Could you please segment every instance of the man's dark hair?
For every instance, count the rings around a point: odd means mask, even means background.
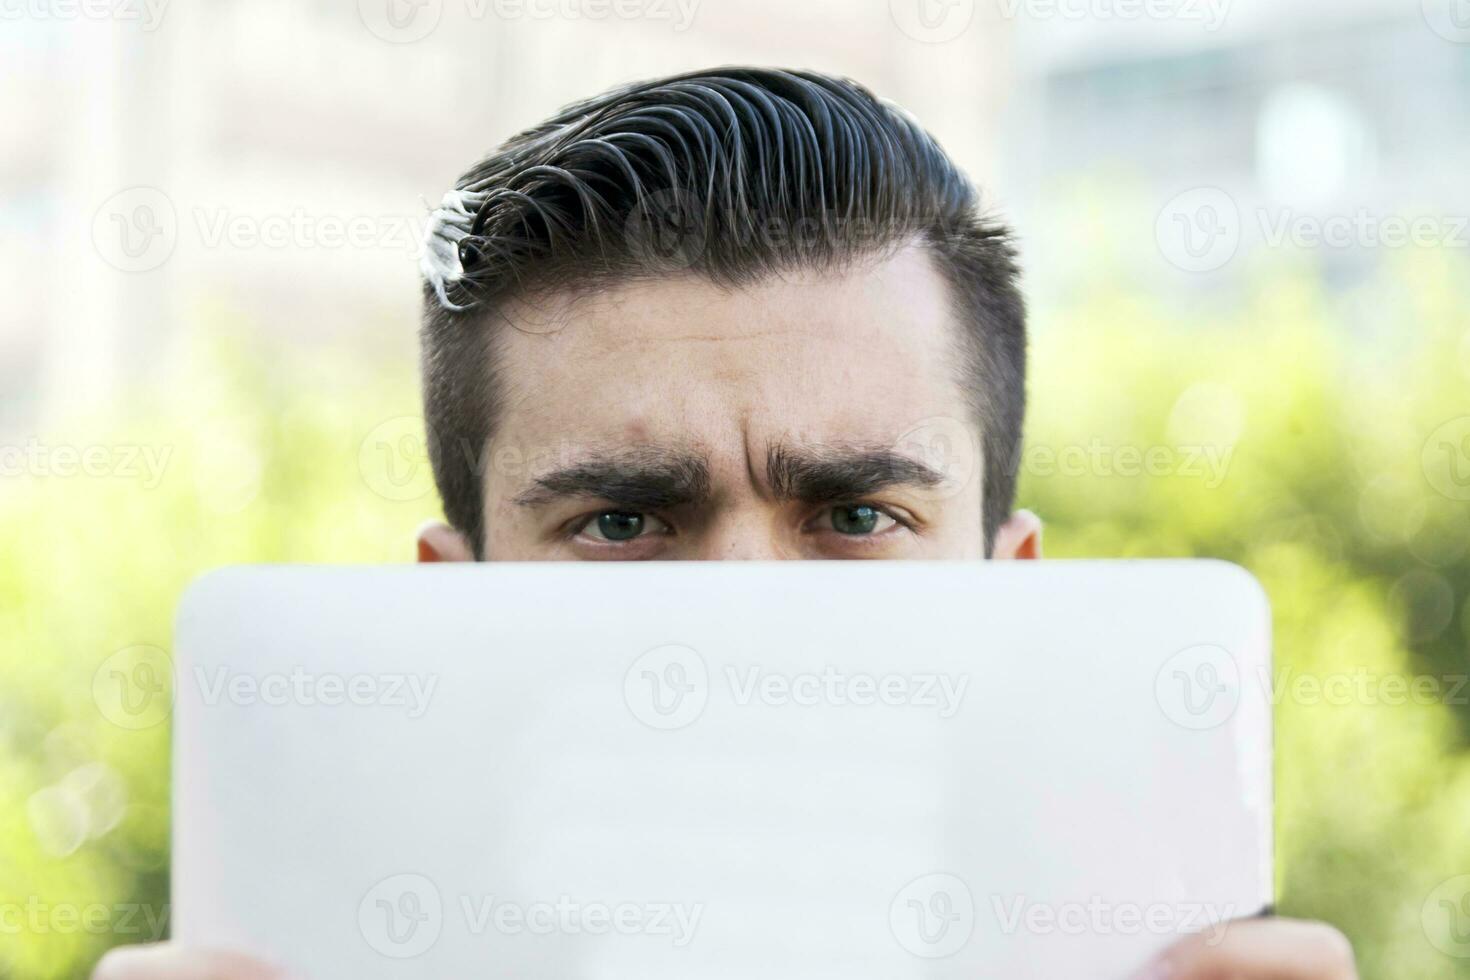
[[[507,304],[562,292],[584,293],[617,282],[690,273],[732,287],[793,269],[830,268],[917,241],[931,253],[950,288],[963,335],[957,338],[956,378],[970,397],[984,457],[983,520],[987,554],[1013,503],[1024,409],[1025,318],[1009,231],[982,216],[975,188],[912,117],[849,80],[803,71],[726,67],[640,83],[570,106],[546,122],[514,137],[464,175],[434,217],[426,249],[422,368],[430,457],[447,518],[482,557],[485,537],[483,460],[499,409],[495,337]]]

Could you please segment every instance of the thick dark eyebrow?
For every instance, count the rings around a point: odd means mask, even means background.
[[[572,464],[537,477],[529,488],[515,498],[516,504],[533,507],[545,505],[559,499],[574,497],[600,498],[633,510],[654,510],[704,502],[710,495],[709,466],[704,457],[688,451],[649,446],[591,455]]]
[[[922,462],[887,447],[836,446],[793,447],[779,444],[767,448],[767,477],[774,495],[779,499],[792,499],[810,503],[831,503],[856,500],[879,491],[900,487],[933,487],[945,481],[943,474]]]

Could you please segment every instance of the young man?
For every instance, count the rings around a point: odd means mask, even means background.
[[[577,105],[512,140],[465,175],[434,216],[424,262],[423,380],[432,459],[448,523],[424,526],[417,542],[422,561],[565,559],[1037,558],[1041,523],[1027,511],[1012,511],[1024,404],[1025,317],[1008,231],[979,215],[975,189],[916,122],[851,82],[803,72],[724,68],[640,84]],[[1356,976],[1348,942],[1330,927],[1279,920],[1237,922],[1217,946],[1189,938],[1139,970],[1142,977],[1334,980]],[[266,968],[240,955],[162,947],[114,952],[97,970],[99,980],[271,976]]]

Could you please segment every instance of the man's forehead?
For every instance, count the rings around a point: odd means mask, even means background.
[[[979,434],[956,362],[956,327],[947,290],[926,255],[908,252],[834,273],[805,273],[730,290],[694,278],[626,284],[603,294],[540,304],[501,337],[496,378],[504,393],[486,475],[492,497],[532,506],[572,495],[636,501],[650,507],[717,496],[732,485],[757,485],[776,497],[802,498],[888,486],[965,486],[979,474]]]
[[[496,361],[505,396],[497,427],[507,438],[541,442],[575,436],[587,445],[687,439],[728,440],[733,424],[765,442],[785,438],[811,442],[892,440],[907,424],[936,414],[957,414],[968,401],[956,381],[955,326],[946,289],[925,254],[905,251],[878,263],[863,263],[839,273],[795,273],[731,290],[693,278],[627,284],[605,293],[562,302],[542,302],[529,311],[518,311],[522,328],[502,332]]]

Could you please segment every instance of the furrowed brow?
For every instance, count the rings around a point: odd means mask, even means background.
[[[631,509],[652,510],[704,502],[710,495],[709,463],[702,457],[688,452],[643,446],[634,450],[594,455],[537,477],[529,487],[515,498],[516,504],[531,507],[543,506],[560,499],[581,497],[603,499]]]
[[[779,499],[791,499],[814,503],[851,500],[886,489],[898,487],[932,487],[944,482],[944,475],[927,464],[887,447],[835,446],[792,447],[778,444],[770,447],[767,453],[767,477],[774,495]]]

